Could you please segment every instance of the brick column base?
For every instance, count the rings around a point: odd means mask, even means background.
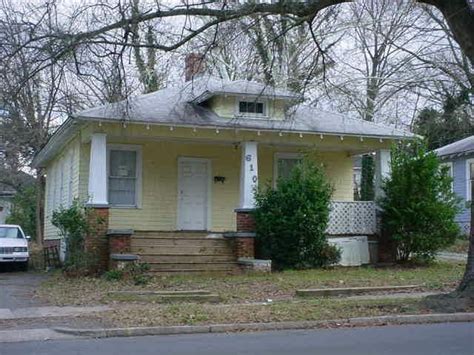
[[[253,237],[242,237],[236,236],[235,239],[235,253],[238,259],[239,258],[254,258],[255,256],[255,238]]]
[[[234,239],[235,253],[238,258],[255,258],[255,233],[256,227],[254,218],[252,214],[253,210],[251,209],[236,209],[236,232],[234,235]]]
[[[109,242],[109,253],[112,254],[123,254],[130,253],[131,251],[131,237],[133,233],[127,234],[121,234],[111,233],[109,230],[108,234]]]
[[[93,255],[97,260],[97,265],[94,272],[99,273],[107,270],[109,259],[109,243],[107,235],[107,231],[109,222],[109,207],[93,207],[91,212],[88,216],[88,220],[90,228],[90,233],[85,239],[85,251]]]
[[[255,219],[254,218],[252,214],[253,210],[251,209],[237,209],[235,210],[236,214],[236,228],[237,232],[246,232],[255,233],[256,229]]]

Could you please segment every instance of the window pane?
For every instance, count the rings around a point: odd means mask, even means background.
[[[474,163],[470,163],[470,179],[473,180],[474,178]]]
[[[253,102],[247,101],[240,101],[239,104],[239,112],[242,113],[264,114],[264,103],[252,101]]]
[[[282,178],[286,179],[290,176],[291,172],[295,166],[301,162],[301,159],[291,158],[281,158],[279,159],[278,160],[278,165],[277,170],[278,174],[277,178],[279,179]]]
[[[251,113],[255,113],[255,103],[253,102],[249,102],[247,103],[247,107],[248,111],[247,112]]]
[[[109,184],[108,188],[109,196],[109,203],[113,205],[121,205],[132,206],[136,205],[136,183],[137,173],[136,169],[137,155],[136,151],[115,150],[111,150],[109,159],[110,159]]]
[[[112,176],[109,180],[109,202],[113,205],[136,205],[135,194],[136,179],[118,178],[112,178]]]
[[[136,177],[136,151],[111,150],[110,153],[110,176],[119,177]]]

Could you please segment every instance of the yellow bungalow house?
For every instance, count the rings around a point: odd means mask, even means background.
[[[87,109],[67,119],[35,158],[34,166],[46,168],[45,239],[51,242],[59,239],[58,232],[51,224],[51,213],[60,206],[67,206],[76,198],[85,201],[105,218],[106,224],[102,232],[98,231],[96,245],[103,249],[104,264],[110,253],[131,253],[150,263],[153,270],[165,272],[212,271],[233,271],[241,257],[253,258],[254,225],[249,213],[254,207],[253,191],[260,184],[272,184],[281,176],[285,176],[302,155],[309,153],[322,164],[334,187],[333,206],[328,232],[343,249],[343,264],[352,265],[368,262],[368,242],[376,234],[374,202],[353,202],[352,157],[357,154],[376,152],[377,187],[388,172],[391,145],[394,141],[414,136],[410,133],[379,124],[347,118],[341,115],[322,111],[300,104],[300,98],[292,92],[249,81],[227,81],[207,76],[197,76],[181,84],[121,102]]]

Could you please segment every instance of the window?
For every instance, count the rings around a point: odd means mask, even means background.
[[[441,163],[440,166],[448,168],[448,174],[452,179],[454,178],[453,171],[453,164],[452,162],[449,162],[445,163]],[[454,188],[454,179],[451,184],[451,189],[453,192]]]
[[[109,150],[108,162],[109,160],[108,175],[108,197],[110,205],[130,207],[138,207],[138,199],[139,169],[140,153],[137,148],[125,147],[111,147]]]
[[[290,176],[291,172],[295,166],[301,162],[301,157],[299,154],[291,153],[277,153],[275,157],[274,168],[274,185],[276,186],[277,181],[282,178],[286,179]]]
[[[263,102],[251,101],[239,101],[239,114],[250,115],[258,115],[262,116],[265,115],[265,106]]]
[[[472,182],[474,178],[474,159],[470,159],[466,160],[466,172],[467,188],[466,201],[471,201],[472,191]]]

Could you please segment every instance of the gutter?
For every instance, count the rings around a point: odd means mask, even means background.
[[[76,120],[72,117],[68,117],[68,118],[53,134],[49,139],[45,145],[35,156],[32,161],[31,166],[33,168],[37,168],[44,167],[47,162],[52,159],[54,154],[66,144],[67,144],[74,135],[78,128],[81,123]]]
[[[421,136],[413,134],[407,135],[392,135],[362,134],[339,132],[313,131],[303,130],[295,130],[275,128],[274,129],[266,128],[260,128],[236,126],[232,127],[225,125],[221,125],[217,123],[212,125],[188,124],[173,122],[154,122],[139,120],[122,120],[99,117],[87,117],[75,116],[76,119],[83,121],[98,122],[113,123],[117,124],[124,123],[128,125],[133,124],[142,124],[142,125],[166,127],[195,128],[215,130],[217,128],[221,130],[235,130],[253,132],[265,132],[291,134],[299,134],[332,136],[341,137],[339,136],[348,137],[356,137],[380,139],[392,140],[411,139],[421,138]]]

